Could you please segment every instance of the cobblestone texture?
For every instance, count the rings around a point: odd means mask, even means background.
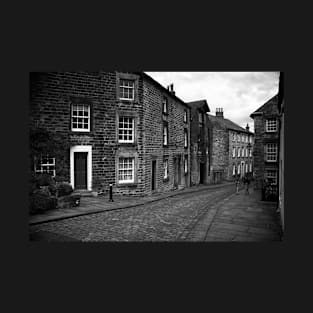
[[[203,214],[209,212],[211,207],[215,204],[234,193],[234,186],[227,186],[220,189],[203,191],[180,195],[136,207],[76,217],[44,224],[36,225],[30,227],[30,235],[33,240],[64,241],[77,240],[85,242],[104,241],[179,241],[186,240],[188,235],[199,221]]]

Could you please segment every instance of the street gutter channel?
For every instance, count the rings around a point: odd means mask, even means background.
[[[188,239],[188,238],[191,233],[195,228],[200,221],[203,216],[210,210],[214,210],[215,208],[215,213],[211,219],[210,223],[203,240],[203,242],[206,238],[210,228],[216,215],[218,210],[222,203],[234,196],[236,191],[233,192],[235,193],[231,193],[228,197],[222,199],[212,206],[211,207],[206,204],[200,208],[200,212],[198,216],[196,217],[194,222],[192,222],[188,225],[185,228],[177,238],[177,240],[183,240],[181,241]],[[191,227],[189,231],[186,229],[188,229],[191,224]],[[187,230],[189,232],[186,234]],[[213,199],[213,201],[215,200],[217,199]],[[215,197],[218,198],[218,196]]]

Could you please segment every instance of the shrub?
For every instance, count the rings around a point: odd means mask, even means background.
[[[73,191],[73,190],[72,186],[68,183],[61,183],[57,186],[57,190],[58,196],[63,196],[70,195]]]
[[[57,204],[57,201],[55,197],[52,197],[46,194],[42,191],[38,191],[34,193],[30,196],[30,212],[31,214],[43,212],[49,210],[55,209]]]
[[[39,186],[47,186],[54,185],[55,183],[53,177],[51,175],[47,174],[43,173],[45,174],[42,174],[36,175],[36,179],[38,187]]]

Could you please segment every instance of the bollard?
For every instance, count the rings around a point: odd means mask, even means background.
[[[113,183],[109,184],[110,189],[109,194],[109,201],[112,202],[113,202],[113,189],[112,191],[113,184],[111,184]]]

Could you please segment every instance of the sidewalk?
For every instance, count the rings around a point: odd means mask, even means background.
[[[181,240],[192,241],[269,241],[281,241],[281,230],[276,213],[276,203],[261,201],[261,191],[250,188],[249,194],[246,194],[245,190],[241,189],[238,194],[233,194],[224,200],[209,208],[199,222],[195,226],[191,232],[182,236]]]
[[[153,202],[182,194],[186,194],[205,190],[209,190],[233,185],[235,190],[235,186],[234,182],[227,182],[227,183],[212,185],[200,185],[180,190],[163,193],[153,194],[152,196],[138,197],[125,196],[117,195],[113,195],[114,202],[109,202],[108,196],[88,197],[82,197],[80,205],[78,207],[74,207],[70,209],[58,209],[44,212],[43,214],[30,215],[29,220],[29,224],[32,225],[73,217],[97,213],[101,212],[129,208]]]

